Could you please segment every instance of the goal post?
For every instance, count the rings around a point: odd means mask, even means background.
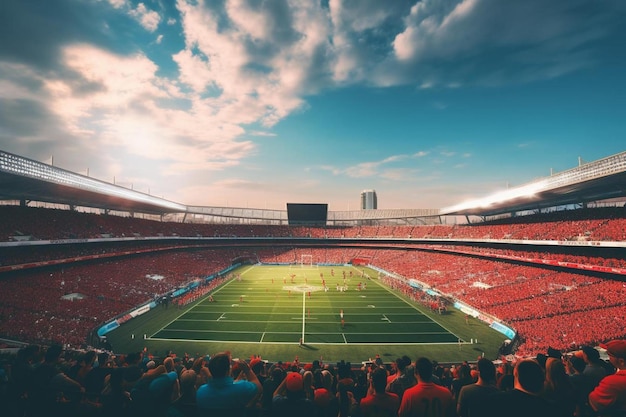
[[[311,254],[301,254],[300,265],[303,268],[312,268],[314,267],[313,262],[313,258]]]

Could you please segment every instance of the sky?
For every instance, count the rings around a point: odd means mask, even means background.
[[[358,210],[361,190],[375,189],[379,209],[444,208],[626,151],[626,2],[622,0],[239,0],[2,0],[0,4],[0,149],[75,172],[186,205],[245,207],[286,210],[286,203],[326,203],[331,211]]]

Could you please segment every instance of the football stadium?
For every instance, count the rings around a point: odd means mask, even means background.
[[[353,370],[363,370],[373,363],[390,366],[403,357],[428,357],[448,367],[487,358],[497,364],[512,363],[523,358],[572,354],[587,346],[606,358],[602,343],[626,337],[626,260],[624,255],[626,151],[475,201],[437,210],[368,210],[333,212],[324,204],[286,203],[285,211],[241,208],[185,206],[3,151],[0,155],[1,238],[2,262],[0,269],[0,334],[7,356],[33,347],[61,346],[67,357],[93,352],[115,358],[141,354],[143,367],[172,357],[190,366],[221,351],[269,367],[278,364],[299,365],[350,364]],[[445,217],[463,217],[466,221],[450,224]]]

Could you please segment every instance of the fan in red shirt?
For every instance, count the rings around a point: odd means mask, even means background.
[[[428,359],[422,357],[417,360],[415,366],[415,372],[418,383],[404,392],[398,414],[398,417],[429,416],[430,417],[452,417],[456,416],[455,404],[451,392],[446,388],[438,385],[432,382],[433,368],[432,362]]]
[[[593,409],[601,415],[617,415],[621,416],[626,415],[626,340],[614,340],[600,346],[606,350],[610,363],[617,369],[614,374],[606,376],[601,380],[599,385],[588,395],[589,403]]]
[[[385,392],[387,381],[387,372],[384,368],[378,367],[371,373],[370,385],[366,397],[362,398],[360,402],[360,408],[362,417],[397,417],[397,413],[400,405],[400,399],[396,393]]]

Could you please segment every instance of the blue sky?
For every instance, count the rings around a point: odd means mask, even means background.
[[[442,208],[558,172],[626,150],[626,2],[619,0],[425,0],[421,1],[343,0],[177,0],[53,0],[3,0],[0,6],[0,148],[4,150],[181,203],[195,205],[285,209],[287,202],[328,203],[330,210],[358,209],[360,190],[376,189],[380,208]]]

